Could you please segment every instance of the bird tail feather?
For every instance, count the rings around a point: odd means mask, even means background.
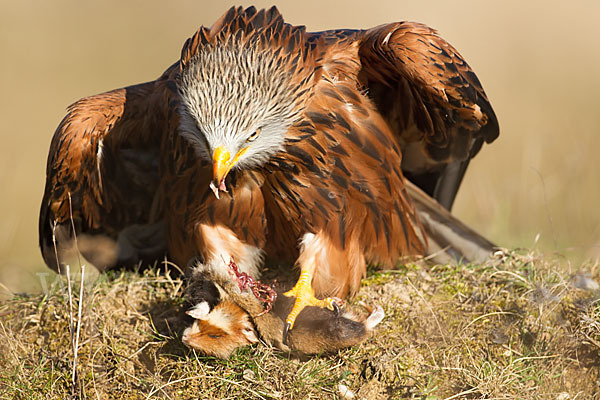
[[[459,220],[433,199],[411,182],[407,180],[406,185],[408,193],[412,200],[425,231],[428,247],[426,258],[429,262],[444,264],[460,262],[465,263],[481,263],[489,259],[497,246],[493,243]]]

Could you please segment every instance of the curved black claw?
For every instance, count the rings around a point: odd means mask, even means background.
[[[288,322],[286,322],[283,332],[283,336],[282,340],[283,344],[287,345],[288,333],[291,327],[291,324]]]
[[[341,309],[339,305],[336,301],[332,302],[332,305],[334,309],[334,313],[335,311],[336,315],[339,315],[341,313]]]

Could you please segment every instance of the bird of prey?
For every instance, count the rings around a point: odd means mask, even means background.
[[[423,197],[422,190],[449,210],[468,162],[487,143],[498,137],[498,122],[479,80],[458,52],[431,28],[412,22],[391,23],[364,30],[344,29],[310,33],[304,27],[287,24],[275,7],[268,10],[233,7],[209,28],[202,27],[184,43],[180,59],[156,80],[81,99],[69,107],[51,142],[39,224],[40,245],[46,264],[58,270],[74,238],[83,255],[102,269],[167,257],[182,266],[195,257],[225,273],[230,260],[235,260],[241,271],[256,277],[266,262],[297,266],[301,273],[296,285],[285,294],[296,302],[285,323],[292,330],[297,315],[307,304],[333,308],[338,301],[356,293],[368,263],[391,267],[401,258],[428,254],[428,234],[415,208],[415,197]]]

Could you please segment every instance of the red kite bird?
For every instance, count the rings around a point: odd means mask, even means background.
[[[297,284],[286,295],[297,299],[285,325],[291,329],[299,312],[307,305],[334,307],[337,299],[354,295],[369,263],[392,267],[401,257],[421,256],[432,252],[432,243],[445,247],[430,229],[429,223],[445,213],[422,211],[428,199],[411,181],[449,210],[470,158],[498,136],[498,123],[479,80],[458,52],[432,29],[421,24],[406,22],[388,24],[365,30],[333,30],[308,34],[303,27],[286,24],[276,9],[231,8],[211,28],[201,27],[183,46],[180,60],[166,70],[157,80],[84,98],[71,105],[54,135],[48,157],[46,186],[40,212],[39,235],[43,257],[48,265],[57,270],[75,227],[80,252],[101,269],[159,259],[164,255],[182,266],[195,257],[225,274],[230,260],[235,260],[241,271],[256,277],[264,263],[295,264],[301,271]]]

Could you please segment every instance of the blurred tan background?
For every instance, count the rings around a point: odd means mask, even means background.
[[[508,0],[493,2],[475,0],[435,1],[306,1],[279,1],[277,5],[289,23],[306,25],[310,31],[341,27],[364,28],[392,21],[407,20],[420,21],[438,29],[464,56],[480,78],[500,120],[501,136],[493,145],[484,148],[469,169],[454,209],[459,217],[502,246],[533,248],[564,255],[561,267],[578,269],[583,261],[600,258],[600,101],[600,23],[600,3],[594,0],[563,2]],[[47,153],[51,136],[69,104],[84,96],[155,78],[178,57],[182,44],[201,24],[209,25],[234,3],[179,0],[175,1],[109,1],[95,2],[68,0],[4,2],[0,3],[0,189],[0,211],[0,292],[40,291],[40,273],[47,272],[37,248],[37,219],[42,194]],[[269,7],[271,2],[257,1],[257,7]]]

